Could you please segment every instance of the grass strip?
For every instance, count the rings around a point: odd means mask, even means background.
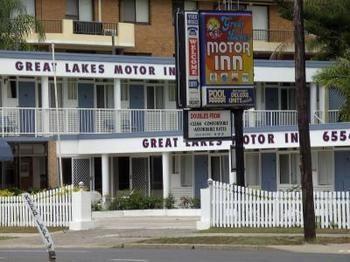
[[[207,230],[198,231],[201,233],[276,233],[280,234],[284,233],[289,234],[303,234],[303,228],[211,228]],[[348,229],[337,229],[326,228],[322,229],[316,229],[317,234],[350,234],[350,230]]]
[[[257,237],[236,237],[214,236],[205,236],[201,237],[190,237],[168,238],[162,238],[143,240],[136,243],[153,244],[196,244],[219,245],[250,245],[259,246],[282,245],[301,245],[305,243],[303,237],[295,236],[291,236]],[[350,237],[319,237],[311,244],[337,244],[350,243]]]
[[[38,233],[38,231],[36,227],[0,227],[0,233]],[[62,231],[68,228],[62,227],[48,227],[49,232],[53,232]]]

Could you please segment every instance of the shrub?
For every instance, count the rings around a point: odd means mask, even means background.
[[[170,195],[164,200],[165,208],[170,209],[174,209],[175,207],[175,199],[173,195],[172,194],[168,194]]]
[[[154,209],[163,208],[163,199],[159,197],[151,196],[143,196],[143,194],[139,192],[136,192],[126,193],[125,192],[120,194],[111,202],[111,204],[109,208],[111,210],[122,210],[143,209]]]
[[[189,197],[185,196],[184,196],[180,198],[180,207],[185,208],[200,208],[200,199],[196,198]]]

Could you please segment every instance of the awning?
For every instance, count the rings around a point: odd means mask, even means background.
[[[13,159],[13,155],[12,150],[10,146],[5,140],[0,138],[0,161],[12,161]]]

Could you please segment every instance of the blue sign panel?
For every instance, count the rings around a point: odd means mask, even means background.
[[[253,107],[255,104],[255,97],[254,88],[250,87],[231,88],[225,87],[221,88],[215,87],[217,88],[207,88],[206,91],[207,105],[212,106],[229,105],[232,107]]]

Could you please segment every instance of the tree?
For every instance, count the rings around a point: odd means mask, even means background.
[[[325,60],[329,60],[345,56],[345,51],[350,48],[350,0],[304,0],[304,6],[303,15],[306,33],[310,34],[306,43],[309,49],[317,51],[315,57],[316,59]],[[293,19],[293,3],[289,0],[275,0],[279,5],[279,10],[282,17],[291,20]]]
[[[344,57],[340,57],[336,60],[334,64],[329,67],[322,69],[314,78],[315,82],[323,86],[330,88],[336,88],[342,95],[346,99],[341,109],[340,116],[340,120],[346,121],[350,121],[350,50],[347,50]]]
[[[303,0],[294,0],[294,11],[293,16],[295,47],[295,80],[297,92],[298,127],[299,132],[300,156],[301,163],[300,167],[301,171],[302,200],[303,204],[304,234],[304,239],[307,241],[311,241],[316,238],[315,223],[315,215],[313,195],[312,170],[311,159],[311,151],[309,125],[310,121],[308,111],[308,99],[306,83],[305,68],[305,40],[304,31],[303,8]]]
[[[26,42],[26,38],[34,29],[38,34],[40,40],[44,40],[44,32],[42,24],[36,21],[35,17],[27,14],[24,6],[21,0],[0,0],[0,49],[11,50],[29,50],[33,48]]]

